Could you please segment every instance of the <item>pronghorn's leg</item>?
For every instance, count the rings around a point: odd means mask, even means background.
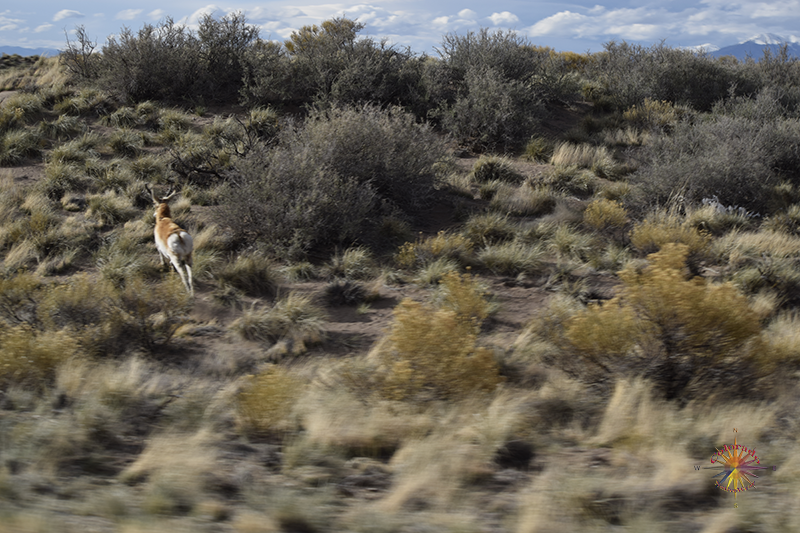
[[[194,295],[193,287],[192,264],[192,255],[190,252],[184,261],[184,265],[186,269],[189,283],[189,288],[191,295]]]
[[[193,288],[192,269],[190,262],[185,262],[184,265],[187,272],[188,281],[189,283],[188,288],[191,295],[193,296],[194,294]]]
[[[191,285],[191,271],[187,266],[187,271],[189,274],[189,281],[187,282],[186,275],[183,268],[181,268],[181,260],[177,258],[172,259],[172,263],[176,270],[180,276],[183,283],[186,289],[193,295],[193,289]]]

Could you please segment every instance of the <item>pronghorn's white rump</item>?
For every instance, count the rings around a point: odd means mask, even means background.
[[[193,296],[192,263],[193,240],[190,234],[175,223],[171,218],[168,201],[176,193],[172,192],[161,198],[157,198],[152,189],[148,186],[151,196],[156,207],[155,216],[156,222],[154,230],[154,235],[162,266],[165,264],[165,259],[169,260],[179,274],[183,283],[189,292]]]

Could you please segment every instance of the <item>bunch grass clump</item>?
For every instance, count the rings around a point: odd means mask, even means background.
[[[59,365],[80,354],[79,344],[68,331],[56,331],[40,332],[25,323],[2,330],[0,334],[0,383],[5,384],[15,383],[19,385],[24,384],[36,389],[42,389],[52,382]]]
[[[110,137],[108,141],[109,147],[118,155],[126,157],[134,157],[140,154],[145,144],[141,133],[127,128],[122,128],[115,131]]]
[[[503,275],[533,274],[541,268],[546,254],[546,249],[536,244],[528,244],[517,240],[487,245],[477,253],[477,258],[480,265],[495,274]]]
[[[18,129],[5,132],[0,139],[0,165],[7,166],[15,166],[20,164],[27,158],[31,158],[40,154],[42,149],[43,139],[41,135],[38,131],[26,129]]]
[[[491,208],[500,212],[515,216],[542,216],[550,213],[556,208],[557,196],[549,186],[535,186],[528,183],[524,183],[518,186],[507,184],[501,184],[497,186],[491,199]]]
[[[686,221],[689,225],[697,228],[714,236],[718,236],[734,229],[749,229],[757,224],[756,219],[748,213],[742,211],[721,209],[715,205],[706,205],[693,210],[688,211]]]
[[[60,141],[65,141],[84,133],[87,127],[84,121],[77,117],[66,115],[61,115],[53,121],[42,121],[39,125],[39,131],[44,135],[48,137],[54,138]]]
[[[91,132],[87,132],[80,137],[69,141],[59,145],[49,152],[48,157],[48,161],[54,163],[76,163],[83,164],[88,160],[97,159],[99,156],[98,147],[102,145],[103,140],[98,134]]]
[[[371,252],[365,247],[347,248],[343,253],[336,255],[332,258],[327,270],[331,276],[357,280],[363,280],[373,277],[376,270],[376,264]]]
[[[711,235],[690,224],[675,212],[664,210],[659,210],[648,216],[641,222],[635,225],[631,231],[630,236],[631,244],[643,253],[653,253],[670,243],[678,243],[686,245],[690,253],[694,255],[705,251],[711,243]]]
[[[549,161],[553,154],[554,147],[551,142],[545,137],[538,136],[530,139],[525,147],[524,156],[527,159],[531,161]]]
[[[675,107],[672,102],[655,100],[646,97],[641,105],[634,105],[623,112],[623,119],[638,127],[646,130],[656,128],[663,129],[678,121],[681,115],[678,108]]]
[[[475,180],[480,183],[485,183],[495,181],[514,183],[518,183],[524,180],[523,176],[513,168],[509,158],[490,155],[483,155],[478,160],[473,167],[471,173]]]
[[[450,273],[460,271],[461,265],[455,260],[444,257],[439,258],[420,265],[413,279],[414,282],[423,286],[429,286],[438,284],[444,276]]]
[[[312,297],[301,295],[297,293],[290,293],[287,297],[277,300],[273,306],[268,308],[252,306],[231,324],[231,330],[244,339],[269,343],[285,340],[293,344],[292,349],[293,353],[300,353],[305,350],[306,345],[321,342],[323,336],[326,317],[324,310],[313,301]]]
[[[492,211],[471,216],[464,225],[462,232],[475,246],[486,245],[511,240],[515,237],[516,228],[506,215],[496,211]]]
[[[556,166],[543,177],[542,184],[549,187],[553,190],[568,194],[579,196],[587,196],[592,194],[597,187],[598,183],[597,177],[590,171],[571,164],[570,166]]]
[[[576,228],[569,224],[559,224],[548,239],[548,247],[561,259],[570,259],[580,261],[586,261],[593,250],[595,243],[595,236],[591,234],[581,232]]]
[[[5,100],[3,105],[4,111],[15,116],[21,121],[29,119],[40,113],[44,110],[44,103],[41,94],[34,92],[18,92]]]
[[[137,216],[139,212],[132,204],[129,198],[123,196],[112,190],[99,194],[90,195],[86,198],[88,206],[86,216],[105,226],[114,226],[125,222]]]
[[[555,148],[551,157],[550,162],[553,166],[565,168],[573,167],[590,169],[597,165],[606,165],[612,160],[612,156],[605,146],[595,146],[588,144],[574,144],[565,142],[558,144]]]
[[[105,92],[91,87],[87,87],[79,90],[70,96],[65,97],[54,105],[53,110],[60,115],[82,116],[92,114],[99,116],[103,116],[115,107],[111,100],[111,96]]]
[[[101,117],[100,122],[105,125],[120,128],[129,128],[137,126],[140,121],[140,116],[135,108],[127,106],[122,106],[111,113]]]
[[[762,229],[788,233],[796,235],[800,235],[800,204],[792,204],[785,209],[777,212],[765,219],[761,226]]]
[[[280,279],[279,271],[273,262],[263,255],[255,254],[241,254],[232,262],[227,262],[218,270],[214,272],[214,276],[221,283],[230,285],[251,295],[270,295],[275,293],[278,287]]]

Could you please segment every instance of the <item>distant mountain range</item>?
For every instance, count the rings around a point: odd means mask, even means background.
[[[60,53],[60,50],[48,48],[27,48],[21,47],[0,45],[0,55],[4,54],[11,55],[17,54],[17,55],[25,57],[35,55],[46,55],[51,57],[56,56]]]
[[[740,60],[745,60],[748,56],[757,61],[762,57],[765,49],[769,49],[774,54],[778,52],[781,46],[785,43],[787,44],[787,51],[790,56],[800,57],[800,43],[796,37],[786,38],[772,34],[762,34],[739,44],[723,47],[709,53],[710,56],[714,57],[733,56]]]

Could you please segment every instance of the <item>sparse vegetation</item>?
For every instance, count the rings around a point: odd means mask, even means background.
[[[342,17],[294,31],[285,42],[268,41],[237,12],[188,27],[171,20],[120,33],[97,45],[81,30],[61,58],[2,58],[0,73],[0,489],[0,531],[494,531],[789,531],[799,518],[792,458],[797,429],[800,304],[799,63],[782,53],[740,63],[676,48],[610,43],[598,54],[559,53],[502,30],[444,35],[436,58],[359,35],[365,24]],[[708,477],[685,474],[735,436],[780,467],[756,481],[767,490],[739,494],[737,513],[720,512],[730,502]],[[170,215],[193,236],[196,297],[189,297],[172,267],[159,269],[148,186],[179,192]]]

